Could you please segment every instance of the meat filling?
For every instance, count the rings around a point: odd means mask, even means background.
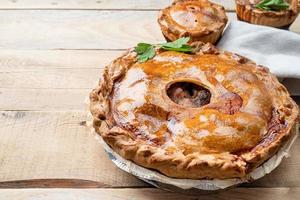
[[[185,107],[199,107],[207,104],[210,102],[211,94],[207,89],[203,87],[190,82],[177,82],[173,84],[167,89],[167,93],[170,99],[174,102]]]

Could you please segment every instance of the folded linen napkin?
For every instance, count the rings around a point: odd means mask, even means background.
[[[272,73],[282,78],[300,78],[300,35],[292,32],[265,26],[254,25],[239,21],[232,21],[227,28],[217,46],[223,49],[234,52],[251,59],[261,65],[269,67]]]
[[[255,25],[239,21],[232,21],[228,26],[217,46],[222,49],[237,53],[248,58],[261,65],[268,67],[270,71],[280,78],[293,78],[300,79],[300,35],[295,33],[284,30],[273,28],[271,27]],[[294,84],[288,83],[293,87],[294,95],[300,94],[300,89],[299,80],[295,80]],[[295,86],[299,88],[295,90]]]

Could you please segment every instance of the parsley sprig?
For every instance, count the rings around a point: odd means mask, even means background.
[[[138,57],[138,61],[140,62],[144,62],[154,57],[156,53],[155,52],[155,46],[147,43],[138,43],[138,44],[135,48],[136,53],[137,51]]]
[[[175,51],[180,52],[191,53],[192,51],[192,47],[187,44],[190,39],[189,37],[184,37],[176,40],[176,41],[158,44],[138,43],[138,44],[135,48],[136,53],[137,51],[138,57],[138,61],[140,62],[144,62],[154,57],[156,53],[155,54],[155,49],[159,49],[159,48],[170,51]]]
[[[270,11],[274,11],[287,10],[285,9],[289,8],[289,4],[284,0],[262,0],[262,1],[254,7],[264,10]]]

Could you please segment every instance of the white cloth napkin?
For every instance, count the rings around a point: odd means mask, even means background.
[[[239,21],[232,21],[228,26],[217,46],[222,49],[237,53],[250,59],[261,65],[268,67],[270,71],[280,78],[291,78],[300,79],[300,35],[292,32],[265,26],[254,25]],[[300,94],[300,80],[295,80],[293,85],[289,80],[289,87],[293,87],[292,92],[293,90],[294,95]]]

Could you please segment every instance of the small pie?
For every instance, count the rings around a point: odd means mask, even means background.
[[[116,59],[105,68],[103,75],[97,88],[90,93],[90,108],[93,118],[93,126],[95,130],[111,148],[124,158],[130,160],[143,167],[156,170],[169,177],[193,179],[214,179],[245,178],[252,171],[276,153],[281,146],[293,135],[299,113],[297,105],[292,99],[286,89],[266,67],[257,65],[248,59],[233,53],[221,51],[209,43],[194,42],[190,44],[195,48],[194,53],[190,54],[159,49],[154,57],[142,63],[137,61],[137,54],[133,49],[129,49],[127,53]]]
[[[209,42],[213,44],[219,39],[226,25],[228,19],[227,18],[224,7],[210,2],[206,0],[178,0],[180,1],[175,1],[172,5],[164,9],[159,13],[158,22],[161,28],[163,34],[168,41],[173,41],[179,38],[184,37],[190,37],[192,41],[196,41]]]
[[[236,0],[236,11],[238,19],[254,24],[269,26],[274,27],[282,27],[290,25],[294,21],[298,15],[299,11],[298,0],[286,0],[280,1],[288,6],[284,7],[280,7],[272,9],[272,6],[268,7],[269,6],[259,6],[264,0]]]

